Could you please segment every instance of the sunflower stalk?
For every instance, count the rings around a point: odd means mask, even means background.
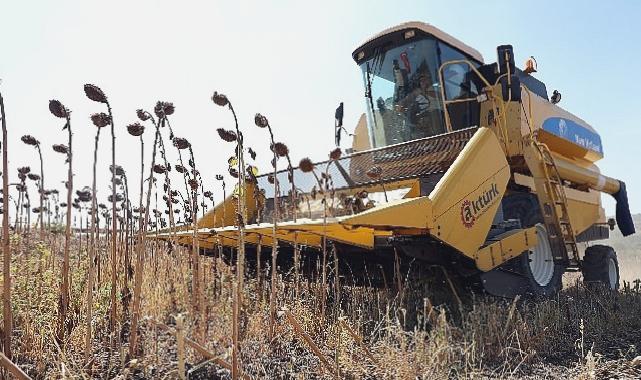
[[[199,315],[199,303],[201,305],[199,285],[200,280],[197,237],[197,208],[196,191],[190,185],[190,179],[196,180],[195,169],[195,164],[191,147],[187,140],[176,137],[168,121],[167,125],[170,131],[170,138],[178,152],[179,161],[180,165],[183,169],[183,179],[187,196],[187,200],[182,203],[191,205],[190,216],[192,227],[192,248],[190,258],[192,270],[192,311],[194,315]],[[184,164],[182,155],[181,142],[185,147],[189,145],[191,157],[190,163],[194,164],[191,170],[193,178],[190,175]],[[186,212],[184,217],[187,217]]]
[[[149,176],[147,180],[148,184],[144,210],[144,218],[140,219],[139,232],[137,237],[136,252],[136,265],[135,269],[133,303],[132,309],[131,332],[129,338],[129,356],[134,357],[137,353],[137,344],[138,322],[140,318],[141,296],[144,259],[144,252],[146,241],[147,224],[149,219],[149,212],[151,200],[152,188],[154,184],[154,169],[158,145],[161,136],[160,131],[160,126],[149,113],[143,111],[139,111],[139,117],[142,116],[151,120],[155,128],[155,136],[152,151],[152,157]],[[142,165],[144,171],[144,162]],[[141,137],[141,145],[142,143],[142,135]]]
[[[270,139],[270,145],[273,155],[272,165],[273,167],[273,195],[272,230],[271,269],[271,280],[269,306],[270,313],[269,338],[273,339],[275,330],[276,314],[277,292],[276,287],[277,283],[277,262],[278,250],[277,227],[279,219],[279,185],[277,165],[279,156],[277,153],[276,144],[271,126],[267,118],[260,114],[256,114],[255,119],[255,124],[261,128],[267,128]]]
[[[233,297],[232,340],[232,379],[237,379],[241,377],[240,366],[240,348],[239,319],[241,318],[243,299],[244,260],[245,258],[245,222],[246,216],[245,205],[246,187],[245,176],[245,168],[243,156],[243,137],[239,129],[237,116],[231,103],[225,95],[214,92],[212,99],[215,104],[222,107],[227,106],[231,112],[234,118],[235,128],[236,133],[219,129],[218,133],[223,140],[230,142],[236,141],[236,151],[238,179],[236,195],[237,197],[237,210],[236,221],[238,228],[238,244],[236,278],[236,282],[233,287]]]
[[[68,146],[54,145],[54,150],[60,153],[66,154],[66,162],[68,165],[67,180],[66,185],[67,193],[65,237],[62,270],[61,293],[59,308],[59,315],[57,337],[58,341],[63,345],[65,341],[67,312],[69,304],[69,252],[71,241],[72,205],[73,185],[73,175],[72,132],[70,120],[70,112],[58,100],[51,100],[49,103],[49,109],[54,116],[65,119],[65,123],[63,130],[67,129],[68,135]]]
[[[3,193],[2,202],[3,217],[2,224],[3,231],[2,235],[3,243],[3,320],[3,343],[4,355],[11,360],[12,355],[11,348],[11,341],[13,329],[13,323],[11,303],[11,274],[10,270],[11,256],[9,230],[9,196],[8,171],[8,158],[7,147],[8,137],[5,110],[3,97],[0,91],[0,116],[2,128],[2,154],[3,162],[2,189]]]
[[[89,258],[89,263],[87,285],[87,297],[86,301],[87,307],[86,323],[85,342],[85,362],[89,361],[91,356],[92,328],[93,295],[94,263],[96,255],[95,248],[96,225],[97,213],[97,200],[96,196],[97,180],[96,170],[97,166],[97,157],[99,143],[99,139],[101,128],[97,128],[95,139],[94,153],[94,157],[92,169],[92,204],[91,209],[92,211],[91,222]]]

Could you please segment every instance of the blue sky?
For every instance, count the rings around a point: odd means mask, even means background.
[[[11,165],[38,167],[36,153],[18,141],[22,134],[30,133],[45,143],[47,187],[60,187],[65,175],[63,159],[48,146],[67,140],[59,122],[47,110],[47,100],[56,97],[72,109],[76,165],[76,188],[90,184],[94,129],[87,116],[104,109],[85,98],[81,87],[86,81],[101,86],[113,102],[117,132],[117,159],[129,172],[132,183],[138,182],[138,142],[126,134],[125,126],[135,120],[135,108],[152,108],[156,100],[174,101],[177,110],[172,122],[178,135],[188,138],[193,143],[200,168],[215,190],[214,174],[224,172],[232,148],[216,138],[216,127],[232,128],[231,116],[208,100],[214,90],[226,93],[235,104],[248,144],[259,152],[259,167],[268,168],[267,134],[253,125],[254,112],[263,112],[274,126],[277,140],[287,142],[296,161],[304,156],[323,159],[333,146],[333,112],[340,101],[345,102],[345,125],[351,130],[365,107],[360,71],[351,58],[352,51],[368,37],[389,26],[412,20],[429,22],[480,51],[487,62],[495,61],[495,46],[512,43],[519,64],[531,55],[537,57],[539,72],[536,76],[547,84],[548,90],[558,89],[563,95],[562,106],[588,122],[601,132],[606,158],[600,162],[603,173],[628,182],[632,212],[641,212],[641,160],[638,155],[641,138],[641,82],[637,67],[641,59],[639,44],[641,37],[641,1],[544,1],[530,2],[486,1],[480,2],[450,1],[276,2],[74,1],[40,2],[3,0],[0,27],[0,79],[8,113]],[[104,133],[101,142],[99,196],[106,198],[110,141]],[[608,195],[603,197],[609,213],[614,209]]]

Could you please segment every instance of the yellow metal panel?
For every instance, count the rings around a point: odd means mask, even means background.
[[[600,193],[594,190],[582,191],[566,187],[564,188],[568,201],[567,206],[571,224],[576,236],[594,224],[606,222],[605,212],[601,204],[601,197]],[[519,174],[515,174],[514,179],[517,184],[529,187],[533,192],[534,186],[534,181],[531,177]]]
[[[538,133],[539,140],[547,145],[553,151],[561,154],[570,159],[584,159],[595,162],[603,158],[602,154],[581,147],[566,140],[552,134],[542,129],[542,124],[548,117],[560,117],[571,120],[581,125],[586,129],[596,133],[596,131],[586,122],[580,118],[557,105],[550,102],[543,98],[531,93],[530,96],[524,96],[525,101],[531,100],[532,118],[533,129]],[[529,115],[529,105],[525,105],[524,109],[528,110],[527,114]]]
[[[287,230],[312,233],[319,236],[326,236],[328,239],[364,248],[371,249],[374,247],[374,230],[370,228],[355,228],[339,224],[335,218],[331,223],[324,225],[321,223],[315,223],[296,225],[284,225],[280,228]]]
[[[197,221],[198,228],[210,228],[234,225],[236,220],[237,199],[230,195],[221,203],[216,206]],[[246,182],[245,198],[246,202],[247,217],[254,215],[257,209],[256,200],[254,196],[256,185],[251,182]]]
[[[483,271],[488,271],[496,267],[512,258],[516,257],[526,250],[534,247],[537,243],[536,227],[532,227],[527,229],[522,229],[511,231],[509,235],[504,236],[501,240],[497,241],[478,250],[474,257],[477,267]]]
[[[352,142],[352,150],[355,152],[364,151],[372,148],[371,147],[367,126],[366,114],[365,116],[364,112],[360,117],[354,131],[354,136]]]
[[[431,203],[428,197],[420,197],[416,198],[403,199],[391,202],[382,206],[376,207],[353,216],[346,217],[340,222],[343,224],[357,226],[365,226],[375,228],[411,228],[426,229],[430,228],[431,214]]]
[[[510,170],[505,155],[495,134],[489,128],[480,128],[465,147],[452,166],[430,194],[435,229],[431,234],[470,257],[473,256],[485,240],[490,227],[506,188],[507,183],[510,177]]]
[[[320,237],[314,234],[306,233],[297,233],[297,231],[283,229],[281,225],[277,226],[276,236],[278,240],[310,246],[320,246]],[[246,226],[245,233],[245,239],[247,243],[254,244],[258,244],[258,237],[262,235],[261,244],[264,246],[272,246],[272,224],[264,224],[250,225]],[[238,230],[234,227],[227,227],[225,228],[214,229],[216,236],[223,236],[234,241],[237,246]]]

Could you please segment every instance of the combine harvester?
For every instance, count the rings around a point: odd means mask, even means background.
[[[619,270],[615,251],[610,246],[590,245],[582,255],[577,244],[607,238],[616,223],[624,236],[635,233],[624,182],[602,175],[594,163],[603,157],[602,139],[588,123],[559,107],[560,95],[556,90],[550,99],[545,85],[530,74],[536,71],[532,58],[523,71],[515,67],[512,45],[498,46],[496,63],[486,63],[479,52],[427,23],[410,22],[385,30],[358,47],[352,57],[362,69],[368,109],[357,125],[350,154],[339,159],[314,164],[319,177],[332,179],[319,186],[329,186],[321,195],[315,174],[296,168],[291,172],[297,192],[293,203],[287,170],[277,175],[283,195],[276,196],[281,214],[276,231],[280,245],[320,248],[325,240],[335,247],[339,257],[394,262],[395,251],[414,260],[439,265],[481,283],[488,293],[509,297],[519,294],[550,296],[560,290],[562,273],[582,270],[585,282],[599,282],[613,290],[619,287]],[[246,185],[246,238],[249,253],[259,243],[267,252],[272,244],[272,220],[275,192],[267,174]],[[211,250],[218,246],[237,247],[236,200],[231,196],[200,219],[197,233],[200,249]],[[600,192],[611,194],[616,200],[616,220],[607,221],[601,203]],[[182,229],[160,237],[177,239],[180,244],[192,244],[192,231]]]

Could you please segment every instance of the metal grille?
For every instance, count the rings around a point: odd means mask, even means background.
[[[445,172],[451,165],[478,128],[466,129],[377,149],[356,153],[333,162],[329,161],[320,162],[315,164],[315,169],[319,177],[325,172],[332,178],[334,189],[338,190],[366,185],[375,183],[414,178]],[[312,173],[305,173],[296,167],[293,171],[294,183],[299,192],[310,193],[314,187],[318,188],[316,179]],[[258,177],[258,185],[269,201],[274,197],[273,184],[269,183],[267,174]],[[287,195],[291,187],[286,171],[279,171],[277,175],[281,191],[281,196]],[[379,178],[374,180],[367,175],[368,171],[374,167],[378,167],[382,170]]]

